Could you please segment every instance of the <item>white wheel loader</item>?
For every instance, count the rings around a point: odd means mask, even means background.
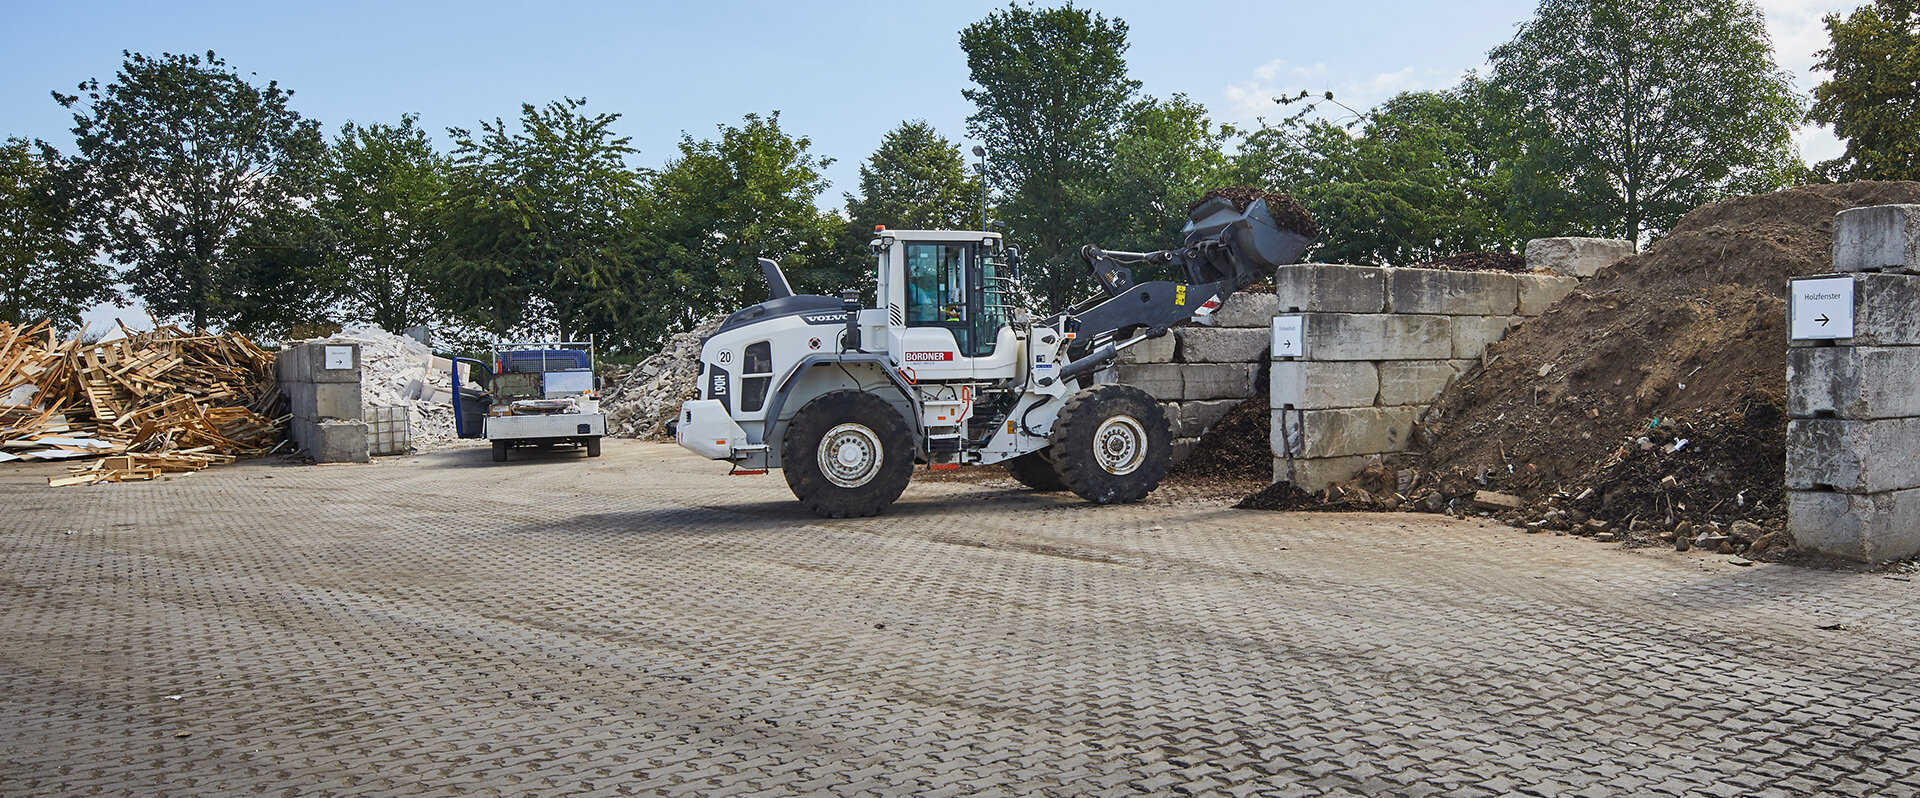
[[[731,462],[734,474],[757,474],[779,468],[799,501],[822,517],[877,515],[901,495],[917,461],[936,469],[1002,462],[1019,482],[1039,490],[1068,490],[1092,502],[1123,503],[1146,497],[1164,477],[1170,461],[1170,425],[1152,396],[1132,386],[1093,383],[1092,378],[1124,349],[1189,321],[1204,324],[1227,297],[1299,258],[1312,238],[1277,227],[1262,198],[1243,205],[1221,196],[1194,207],[1181,249],[1149,253],[1107,252],[1090,245],[1081,250],[1103,293],[1046,319],[1010,305],[1019,257],[995,232],[878,230],[870,248],[878,261],[877,307],[865,308],[854,291],[837,298],[794,294],[776,263],[762,258],[770,299],[733,313],[702,345],[700,397],[683,405],[675,426],[678,443],[702,456]],[[1135,282],[1126,262],[1183,268],[1186,282]]]

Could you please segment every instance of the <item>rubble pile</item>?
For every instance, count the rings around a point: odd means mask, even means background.
[[[1920,182],[1860,182],[1798,188],[1729,200],[1695,209],[1646,251],[1604,269],[1544,315],[1528,321],[1486,350],[1481,364],[1448,387],[1415,434],[1426,450],[1389,457],[1350,484],[1336,485],[1315,498],[1354,507],[1485,514],[1514,525],[1631,542],[1671,541],[1677,547],[1708,546],[1727,552],[1766,550],[1783,520],[1787,279],[1829,271],[1833,216],[1842,209],[1875,205],[1920,203]],[[1273,488],[1248,499],[1248,506],[1298,504]]]
[[[282,399],[273,375],[273,356],[239,334],[191,334],[171,325],[144,332],[121,330],[122,338],[89,344],[78,337],[62,343],[44,324],[24,329],[0,322],[0,461],[101,458],[71,468],[69,476],[49,478],[50,485],[59,486],[151,479],[166,473],[196,470],[270,452],[284,440],[285,416],[277,416]]]
[[[413,449],[424,451],[445,446],[457,440],[455,425],[451,379],[448,366],[436,367],[432,350],[412,337],[392,334],[374,324],[345,331],[322,340],[360,344],[362,400],[364,405],[405,408],[409,424],[408,433]]]
[[[677,416],[682,402],[697,398],[700,348],[705,338],[718,328],[724,317],[716,316],[697,325],[694,329],[671,336],[659,352],[635,365],[615,370],[609,375],[612,387],[603,394],[600,407],[607,415],[607,434],[614,437],[669,440],[673,437],[665,425]]]

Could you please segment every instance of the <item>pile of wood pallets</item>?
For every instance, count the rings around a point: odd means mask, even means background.
[[[102,344],[59,340],[44,324],[24,329],[0,322],[0,461],[100,457],[48,482],[56,486],[155,478],[162,474],[198,470],[271,451],[283,441],[286,418],[269,417],[281,399],[273,371],[273,356],[239,334],[191,334],[171,325],[138,332],[122,329],[123,337]]]

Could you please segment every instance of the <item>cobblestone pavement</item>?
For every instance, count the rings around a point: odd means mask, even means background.
[[[1489,795],[1912,795],[1920,792],[1920,694],[1913,584],[1900,577],[1728,563],[1729,558],[1612,546],[1428,516],[1259,514],[1177,497],[1116,509],[1012,489],[1013,482],[916,484],[885,518],[826,522],[804,514],[777,476],[736,478],[671,446],[609,441],[603,459],[561,454],[494,465],[486,449],[466,448],[354,467],[248,463],[157,483],[46,489],[47,465],[0,470],[0,793],[8,795]]]

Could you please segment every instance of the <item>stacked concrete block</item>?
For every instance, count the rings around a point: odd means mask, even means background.
[[[281,352],[276,359],[276,375],[283,393],[289,397],[293,417],[289,432],[296,444],[317,462],[369,462],[368,427],[363,419],[359,344],[320,341],[296,345]]]
[[[1484,350],[1527,317],[1541,314],[1579,285],[1578,274],[1598,271],[1592,263],[1608,253],[1633,252],[1627,241],[1608,246],[1584,243],[1542,248],[1562,260],[1566,273],[1521,274],[1312,264],[1281,267],[1276,277],[1276,313],[1302,316],[1300,357],[1275,359],[1271,368],[1273,477],[1311,491],[1351,478],[1380,456],[1410,449],[1421,417],[1449,384],[1477,362]]]
[[[1632,242],[1621,240],[1578,237],[1556,237],[1530,240],[1525,248],[1526,266],[1532,271],[1545,270],[1562,275],[1584,279],[1592,277],[1600,270],[1623,258],[1636,254],[1636,245]]]
[[[1846,339],[1792,340],[1788,360],[1788,425],[1787,452],[1788,525],[1798,547],[1871,562],[1884,562],[1920,554],[1920,390],[1920,255],[1920,205],[1855,208],[1836,215],[1833,257],[1836,276],[1853,280],[1853,336]]]

